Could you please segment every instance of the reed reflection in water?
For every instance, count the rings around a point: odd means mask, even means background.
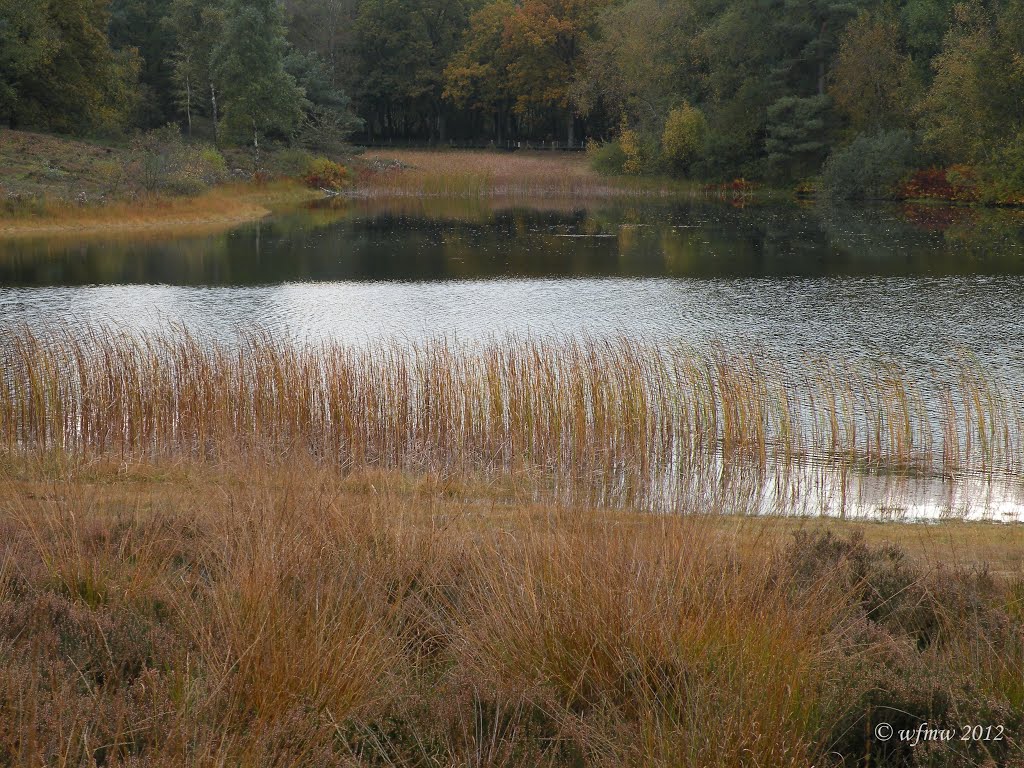
[[[958,380],[919,381],[894,362],[842,364],[810,358],[784,363],[715,345],[699,349],[648,344],[636,339],[502,337],[468,344],[444,339],[353,346],[329,341],[300,344],[255,331],[228,345],[179,330],[139,336],[99,327],[89,332],[57,328],[0,330],[0,443],[11,453],[42,452],[121,456],[124,460],[244,454],[269,460],[298,450],[342,471],[371,467],[483,478],[525,493],[570,503],[676,512],[811,514],[921,518],[949,516],[1017,519],[1021,511],[1023,408],[978,361],[966,357],[952,362]]]

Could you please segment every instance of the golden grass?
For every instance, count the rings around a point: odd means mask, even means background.
[[[956,745],[958,758],[1014,764],[1020,759],[1024,661],[1019,590],[1012,578],[993,580],[965,547],[963,572],[932,566],[923,555],[931,545],[944,546],[938,527],[919,527],[920,555],[860,543],[857,525],[836,523],[841,538],[735,518],[646,516],[465,494],[450,476],[362,471],[344,475],[308,459],[134,463],[41,454],[10,459],[0,467],[0,757],[4,764],[509,766],[852,765],[869,753],[881,765],[902,753],[871,736],[875,722],[955,728],[960,721],[1004,725],[1008,737],[1000,743]],[[961,527],[994,544],[993,526]]]
[[[811,497],[819,507],[802,511],[843,513],[853,506],[865,476],[886,478],[1020,482],[1022,409],[970,360],[960,361],[960,383],[919,382],[892,363],[841,367],[811,360],[783,367],[755,357],[718,349],[665,351],[633,341],[504,339],[465,349],[443,341],[358,348],[330,343],[298,346],[255,334],[238,346],[208,345],[186,334],[136,338],[107,330],[84,335],[66,330],[35,335],[27,331],[0,331],[0,366],[7,385],[0,390],[0,443],[10,451],[55,450],[84,455],[116,454],[131,459],[155,456],[217,456],[256,451],[304,454],[345,470],[363,467],[473,475],[498,481],[515,477],[546,497],[666,510],[749,512],[784,511]]]
[[[110,236],[129,236],[133,238],[152,236],[212,234],[263,218],[275,207],[295,204],[319,198],[322,194],[290,180],[261,185],[243,184],[222,185],[196,197],[144,197],[133,201],[120,200],[101,205],[79,206],[63,200],[47,200],[41,209],[30,213],[0,217],[0,238]]]
[[[559,152],[525,151],[512,152],[449,150],[381,150],[366,153],[363,157],[363,169],[354,194],[375,197],[519,198],[528,199],[596,199],[628,195],[663,195],[677,190],[663,181],[622,178],[610,179],[596,174],[583,154]]]

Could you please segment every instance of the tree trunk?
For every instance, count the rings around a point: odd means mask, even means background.
[[[218,116],[217,97],[215,87],[211,81],[210,86],[211,92],[212,114],[214,137],[214,142],[215,146],[219,146],[219,137]]]
[[[251,121],[253,126],[254,146],[254,168],[256,173],[259,173],[260,169],[260,154],[258,136],[258,132],[255,120]]]
[[[826,76],[826,63],[823,58],[818,61],[818,95],[821,96],[825,94]],[[819,46],[820,40],[824,38],[828,28],[828,21],[826,20],[821,23],[819,34]]]
[[[446,121],[443,111],[439,107],[437,119],[439,144],[444,144],[447,138]]]
[[[567,141],[570,148],[574,146],[575,136],[575,117],[571,110],[568,114],[567,125]]]
[[[191,93],[190,76],[186,75],[186,109],[188,129],[188,135],[191,140],[192,137],[192,126],[191,103]]]

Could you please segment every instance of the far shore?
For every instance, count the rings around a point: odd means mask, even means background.
[[[195,197],[145,199],[137,202],[119,201],[111,204],[75,207],[69,204],[56,206],[39,215],[0,216],[0,238],[23,238],[70,235],[79,236],[212,234],[264,218],[276,208],[302,203],[323,197],[323,193],[290,180],[284,180],[265,185],[236,184],[219,187]]]

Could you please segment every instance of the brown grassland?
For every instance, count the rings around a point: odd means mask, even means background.
[[[125,147],[103,145],[43,134],[0,129],[0,238],[52,236],[142,237],[215,233],[265,217],[278,208],[292,206],[322,197],[322,193],[291,179],[283,178],[261,184],[238,182],[220,184],[199,194],[178,196],[156,193],[128,194],[130,185],[125,170],[129,163],[129,152]]]
[[[243,184],[223,185],[195,197],[154,197],[129,201],[116,201],[101,205],[81,206],[61,200],[45,201],[30,214],[0,217],[0,238],[31,237],[140,237],[214,234],[269,216],[275,207],[292,205],[319,198],[320,194],[289,180],[260,185]]]
[[[581,153],[545,151],[431,150],[394,149],[369,151],[360,157],[358,182],[352,193],[357,196],[374,197],[460,198],[587,199],[599,199],[627,195],[665,195],[677,192],[686,186],[661,180],[623,177],[607,178],[597,173]]]
[[[265,183],[225,182],[197,195],[176,196],[154,193],[125,196],[128,150],[54,136],[0,129],[0,238],[51,236],[113,236],[138,237],[219,232],[322,197],[324,193],[287,176]],[[658,180],[602,177],[592,169],[584,156],[571,153],[530,151],[514,152],[440,150],[376,150],[344,160],[354,171],[351,186],[343,190],[342,198],[372,198],[529,201],[548,205],[555,201],[595,200],[618,196],[678,194],[683,187]],[[252,161],[235,151],[230,157],[244,165]],[[274,166],[272,152],[266,160]]]
[[[811,401],[784,400],[764,371],[738,357],[686,358],[664,379],[643,348],[502,341],[469,354],[438,342],[415,351],[292,347],[256,337],[239,348],[218,348],[187,338],[130,340],[105,331],[83,341],[62,333],[5,332],[0,352],[0,765],[458,766],[1007,766],[1024,764],[1024,529],[959,522],[917,526],[723,515],[692,500],[671,515],[643,512],[642,494],[603,504],[590,483],[642,476],[663,459],[667,434],[690,445],[688,473],[719,454],[776,467],[797,449],[921,472],[924,462],[1016,467],[995,446],[977,447],[1000,400],[979,383],[947,413],[959,452],[919,447],[913,392],[878,400],[898,379],[868,376]],[[991,726],[997,739],[911,746],[872,735],[882,721],[897,728]],[[870,396],[880,415],[848,442],[841,392]],[[1005,418],[996,427],[1015,451],[1018,426]]]
[[[1017,765],[1024,689],[1020,570],[996,575],[963,544],[975,538],[1001,550],[1009,563],[1019,556],[1019,533],[1004,538],[976,524],[950,530],[842,523],[777,526],[748,518],[649,515],[498,499],[449,477],[362,471],[344,476],[307,460],[151,463],[79,462],[40,456],[5,460],[0,511],[0,762],[13,765],[642,765],[646,766]],[[911,749],[870,736],[877,722],[913,729],[923,720],[939,728],[978,723],[1003,726],[1003,740]]]

